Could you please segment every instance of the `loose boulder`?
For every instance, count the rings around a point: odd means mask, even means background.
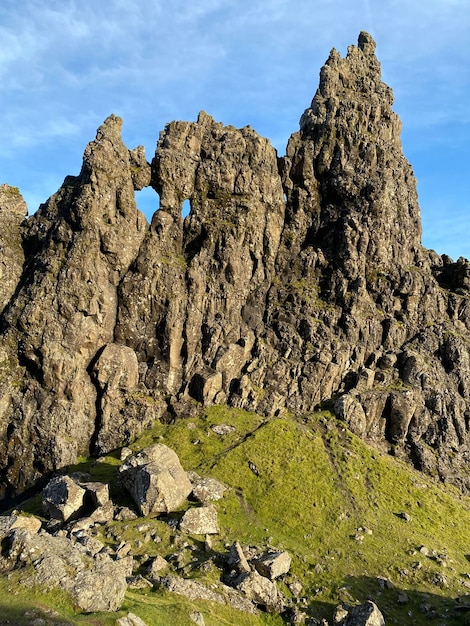
[[[0,542],[13,530],[18,529],[26,529],[29,533],[34,534],[38,533],[41,528],[41,522],[38,518],[30,516],[20,515],[13,514],[13,515],[0,517]]]
[[[79,486],[73,479],[68,476],[59,476],[52,479],[46,486],[43,491],[42,500],[43,508],[46,516],[63,522],[78,518],[83,510],[86,490]]]
[[[228,557],[227,562],[230,567],[236,570],[239,574],[245,573],[249,573],[251,570],[250,566],[244,553],[239,542],[235,542],[231,547]]]
[[[336,608],[333,620],[334,626],[385,626],[385,621],[382,614],[375,603],[371,601],[367,601],[360,605],[351,607],[345,604],[340,605]]]
[[[220,531],[217,518],[217,511],[214,505],[210,505],[197,508],[191,508],[185,513],[180,523],[180,530],[189,534],[205,535],[218,534]]]
[[[271,580],[275,579],[289,571],[291,563],[291,558],[288,552],[284,551],[282,552],[277,552],[265,554],[259,559],[254,562],[254,565],[259,574]]]
[[[175,452],[163,444],[154,444],[133,455],[127,457],[119,469],[123,484],[132,497],[142,515],[147,516],[157,515],[161,513],[166,513],[176,510],[191,492],[193,488]]]
[[[206,478],[198,476],[195,472],[190,472],[189,477],[193,485],[193,489],[192,494],[194,498],[200,502],[216,501],[222,498],[227,488],[224,484],[217,480],[209,477]]]
[[[240,576],[236,584],[236,588],[245,594],[247,598],[257,604],[266,607],[267,611],[275,610],[279,604],[278,599],[278,594],[276,584],[254,571],[247,574]]]

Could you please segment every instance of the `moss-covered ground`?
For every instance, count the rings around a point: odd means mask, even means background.
[[[436,483],[396,459],[374,450],[349,432],[327,412],[301,418],[283,417],[266,421],[258,415],[225,407],[212,407],[197,418],[166,425],[158,424],[131,445],[135,451],[154,442],[162,442],[177,451],[184,468],[221,480],[231,488],[217,504],[221,534],[213,542],[211,554],[204,550],[203,537],[182,537],[164,520],[145,520],[160,539],[159,543],[143,541],[142,520],[110,523],[104,540],[112,543],[112,533],[135,544],[134,553],[169,557],[180,549],[187,560],[186,575],[217,586],[221,570],[207,562],[223,559],[231,542],[289,550],[293,558],[290,574],[278,586],[287,599],[292,597],[287,584],[298,579],[304,588],[296,604],[313,617],[331,619],[334,608],[341,600],[351,603],[373,599],[382,611],[388,624],[452,624],[466,624],[466,614],[456,612],[455,598],[470,593],[470,500],[453,488]],[[284,624],[281,616],[248,616],[220,604],[191,601],[164,591],[129,591],[119,616],[131,611],[143,618],[149,626],[192,624],[188,614],[196,609],[202,612],[207,626],[223,624]],[[24,593],[13,579],[0,579],[0,605],[5,604],[4,614],[22,619],[26,605],[52,607],[72,624],[114,625],[117,615],[81,616],[62,597]],[[112,454],[97,463],[84,460],[79,467],[89,471],[94,479],[113,482],[119,454]],[[211,427],[222,424],[233,426],[235,430],[218,436]],[[114,488],[114,498],[126,498]],[[30,506],[37,511],[37,501]]]

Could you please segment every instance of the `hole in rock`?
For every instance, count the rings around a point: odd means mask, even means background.
[[[159,209],[160,205],[160,199],[158,193],[151,187],[146,187],[139,191],[135,191],[135,198],[137,207],[145,216],[148,222],[150,223],[155,212]]]
[[[184,218],[188,215],[189,215],[191,208],[190,200],[189,199],[185,199],[182,206],[182,217]]]

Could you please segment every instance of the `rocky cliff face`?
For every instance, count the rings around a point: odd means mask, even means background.
[[[328,402],[354,432],[412,460],[417,467],[470,490],[470,480],[464,469],[469,458],[470,398],[470,264],[462,258],[455,262],[420,247],[420,218],[413,171],[401,152],[400,122],[392,109],[393,95],[381,79],[373,38],[362,32],[357,46],[351,46],[344,60],[334,49],[321,72],[319,88],[280,160],[269,142],[250,128],[225,127],[203,112],[195,123],[171,122],[161,134],[152,164],[147,164],[142,147],[130,151],[122,144],[119,118],[109,117],[86,149],[80,176],[66,178],[60,190],[27,219],[19,191],[5,185],[0,188],[1,351],[0,355],[0,458],[2,493],[7,496],[23,490],[49,471],[73,462],[80,454],[102,453],[126,443],[155,420],[181,418],[195,410],[195,404],[227,403],[273,415],[283,411],[308,412]],[[160,196],[160,207],[149,226],[135,206],[134,191],[150,184]],[[188,198],[192,209],[183,220],[181,209]]]

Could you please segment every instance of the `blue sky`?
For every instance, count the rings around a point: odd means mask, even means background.
[[[368,30],[377,41],[377,55],[382,64],[383,78],[395,91],[395,110],[402,118],[404,151],[417,176],[423,224],[423,245],[456,258],[462,255],[470,259],[470,2],[466,0],[247,0],[59,0],[2,0],[0,7],[0,181],[20,187],[31,213],[58,188],[66,175],[79,173],[83,151],[104,119],[112,112],[124,118],[123,138],[129,149],[143,143],[150,161],[161,129],[172,119],[194,120],[202,108],[219,121],[239,127],[249,124],[272,142],[282,156],[290,133],[297,131],[299,117],[310,102],[318,85],[318,73],[333,46],[344,56],[349,44],[355,44],[360,30]],[[158,199],[152,191],[138,194],[138,203],[148,213],[157,208]]]

